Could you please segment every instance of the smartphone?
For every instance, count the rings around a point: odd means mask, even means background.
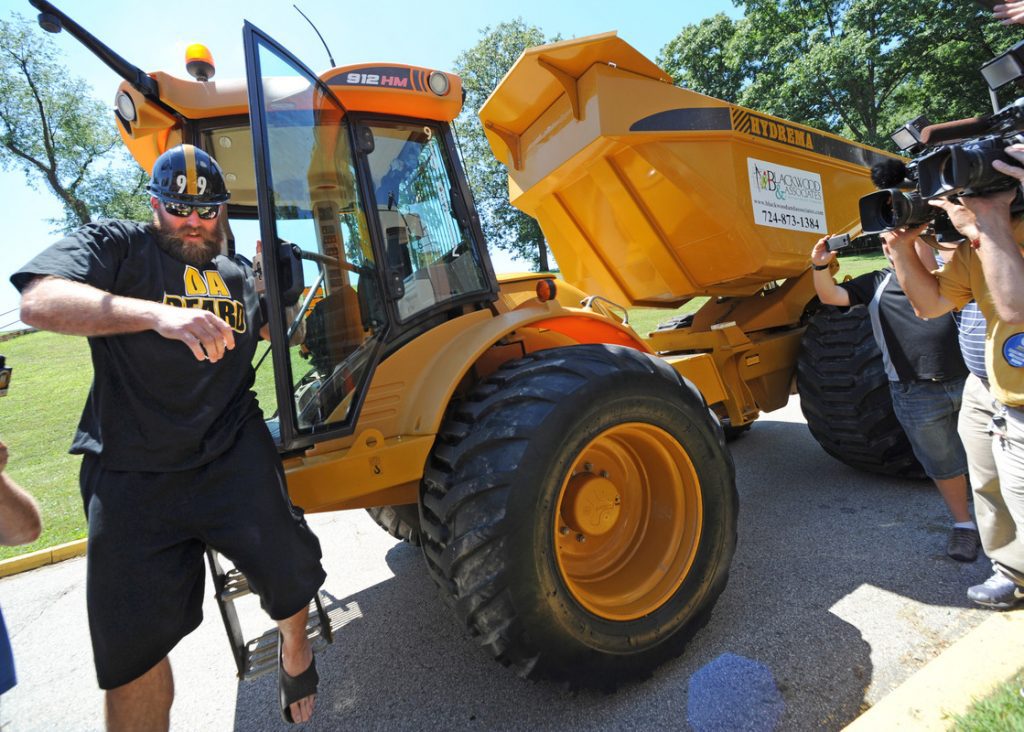
[[[828,238],[826,241],[826,250],[831,252],[849,246],[850,242],[850,238],[849,234],[842,234],[837,236]]]

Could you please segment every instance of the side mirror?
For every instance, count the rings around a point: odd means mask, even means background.
[[[372,268],[361,268],[358,279],[357,293],[360,309],[362,324],[364,331],[378,332],[387,321],[387,316],[376,275],[376,271]]]
[[[279,240],[277,251],[281,298],[284,306],[289,307],[297,303],[305,287],[300,247],[284,240]]]
[[[373,131],[369,126],[362,125],[358,125],[355,129],[356,147],[358,152],[364,155],[368,155],[374,152],[375,148],[375,139]]]

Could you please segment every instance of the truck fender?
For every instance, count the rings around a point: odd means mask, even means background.
[[[387,358],[375,372],[360,422],[366,426],[377,426],[376,414],[386,412],[376,407],[378,400],[390,402],[386,411],[394,417],[391,426],[382,421],[379,427],[384,434],[435,435],[456,388],[472,367],[483,364],[482,357],[494,346],[515,332],[515,345],[502,350],[507,353],[489,359],[487,368],[495,368],[502,362],[542,348],[575,343],[608,343],[627,346],[650,353],[650,348],[628,328],[590,311],[563,308],[558,302],[548,302],[499,314],[484,310],[468,314],[437,327],[417,338]],[[389,387],[400,383],[404,386],[400,390]]]

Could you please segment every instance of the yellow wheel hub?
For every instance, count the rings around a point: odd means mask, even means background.
[[[582,473],[571,477],[565,493],[562,510],[562,515],[567,525],[573,530],[584,535],[601,536],[613,528],[619,518],[621,499],[613,482],[607,478],[587,473]]]
[[[691,568],[702,530],[701,492],[695,469],[684,447],[668,432],[647,423],[625,423],[609,428],[593,439],[577,456],[562,485],[558,499],[554,540],[558,567],[572,596],[589,611],[607,620],[624,621],[642,617],[660,608],[679,588]]]

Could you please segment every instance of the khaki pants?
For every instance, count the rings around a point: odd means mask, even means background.
[[[1019,583],[1024,585],[1024,409],[1007,409],[993,399],[984,383],[973,374],[966,378],[958,428],[968,458],[969,474],[974,494],[974,509],[984,550],[996,568]],[[1005,427],[993,424],[993,417],[1005,414]]]

